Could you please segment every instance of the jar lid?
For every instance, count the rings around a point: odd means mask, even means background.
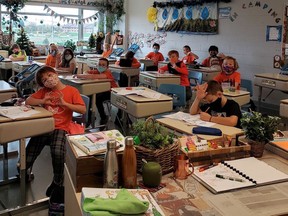
[[[133,137],[129,136],[125,138],[125,146],[133,146],[134,144],[134,142]]]
[[[116,148],[116,140],[114,139],[110,140],[107,142],[107,149]]]

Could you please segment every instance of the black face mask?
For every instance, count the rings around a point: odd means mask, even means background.
[[[222,102],[222,98],[220,97],[218,98],[213,102],[209,104],[210,109],[214,111],[220,111],[222,107],[221,102]]]
[[[13,54],[17,55],[19,54],[19,51],[18,51]]]

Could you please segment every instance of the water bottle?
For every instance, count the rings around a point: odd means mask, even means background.
[[[118,188],[118,175],[119,171],[117,158],[116,151],[116,141],[114,140],[109,140],[107,143],[107,151],[105,155],[104,164],[104,183],[103,187],[106,188]]]
[[[122,170],[123,186],[124,188],[128,188],[132,189],[137,187],[137,163],[136,154],[134,148],[134,142],[132,137],[127,137],[125,140],[125,147],[122,159]]]

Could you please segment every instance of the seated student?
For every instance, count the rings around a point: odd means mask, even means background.
[[[68,85],[64,85],[57,76],[57,73],[52,67],[44,66],[37,71],[35,79],[38,85],[43,87],[26,99],[26,105],[33,105],[38,106],[40,105],[53,113],[55,127],[54,131],[31,138],[26,148],[26,168],[29,169],[33,164],[36,159],[46,145],[50,145],[50,150],[52,158],[53,172],[54,176],[51,184],[46,191],[46,196],[50,196],[53,190],[62,186],[64,177],[64,166],[67,142],[66,135],[69,130],[69,126],[72,119],[72,113],[77,112],[83,114],[86,112],[86,108],[79,91],[75,88]]]
[[[221,85],[216,80],[211,80],[206,83],[196,86],[197,91],[195,100],[190,108],[190,114],[194,115],[200,113],[200,119],[202,120],[220,124],[230,126],[236,127],[240,128],[240,120],[242,116],[240,108],[237,102],[233,100],[228,99],[223,95],[223,91]]]
[[[196,59],[200,58],[195,54],[191,52],[191,50],[190,46],[186,45],[183,47],[183,51],[185,55],[182,59],[183,63],[188,64],[194,64]]]
[[[185,86],[186,88],[186,101],[187,101],[192,97],[192,93],[189,80],[188,77],[188,70],[186,66],[183,62],[179,60],[179,55],[178,51],[174,50],[172,50],[168,52],[169,62],[168,64],[158,69],[159,74],[160,73],[165,73],[163,72],[168,71],[173,74],[180,75],[180,85]]]
[[[45,65],[56,68],[56,64],[58,67],[61,60],[61,54],[58,50],[58,47],[55,45],[57,44],[51,43],[49,47],[49,53],[45,61]]]
[[[9,58],[10,60],[15,61],[26,61],[26,57],[27,57],[25,50],[21,50],[19,45],[17,44],[13,44],[10,49],[12,49],[10,50],[14,53],[10,55]]]
[[[239,72],[236,71],[239,67],[238,63],[235,58],[234,58],[230,56],[226,56],[223,61],[222,68],[222,72],[220,72],[215,78],[214,76],[214,80],[218,81],[221,85],[222,82],[230,82],[232,81],[235,85],[236,89],[240,89],[241,76]]]
[[[226,56],[222,53],[219,53],[218,55],[218,47],[213,45],[211,46],[210,46],[208,51],[210,56],[203,60],[201,64],[201,65],[205,67],[209,67],[217,69],[220,71],[221,71],[221,67],[223,62],[223,58]]]
[[[109,68],[109,61],[105,58],[100,58],[96,70],[89,70],[85,72],[83,73],[85,74],[78,74],[77,76],[78,78],[97,79],[111,79],[111,88],[115,88],[119,86],[117,84],[115,81]],[[96,105],[101,119],[100,121],[100,125],[106,124],[108,119],[108,118],[105,113],[104,109],[103,102],[107,100],[110,100],[111,94],[110,90],[106,92],[98,93],[96,95]]]
[[[158,62],[160,61],[164,61],[164,57],[162,53],[158,51],[160,50],[160,45],[158,43],[154,43],[153,46],[153,52],[149,52],[145,57],[145,59],[149,59],[153,61],[154,62],[154,66],[150,66],[145,69],[148,71],[157,71],[158,69]]]
[[[65,50],[63,52],[61,61],[58,66],[56,64],[56,69],[57,69],[61,70],[66,71],[72,74],[75,72],[76,67],[76,63],[72,49],[68,48],[65,48]]]
[[[114,45],[117,39],[117,34],[115,34],[114,38],[111,44],[110,40],[111,42],[111,33],[109,32],[105,35],[104,46],[104,50],[102,54],[103,59],[104,58],[107,58],[112,54]]]

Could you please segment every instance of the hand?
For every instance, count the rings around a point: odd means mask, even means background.
[[[158,72],[162,74],[166,71],[163,70],[160,70],[159,68]]]
[[[211,115],[205,112],[200,112],[200,119],[204,121],[210,121]]]
[[[63,95],[62,98],[61,96],[57,102],[57,105],[64,106],[66,106],[67,102],[64,100]]]
[[[224,59],[226,56],[222,53],[218,53],[217,56],[218,57],[222,59]]]
[[[197,92],[196,93],[196,98],[199,100],[201,100],[207,96],[207,92],[206,92],[208,85],[209,84],[205,83],[201,85],[197,85],[195,88]]]
[[[178,66],[174,63],[171,63],[173,69],[176,69],[177,67]]]
[[[49,96],[46,95],[43,99],[43,104],[46,105],[54,105],[53,101],[52,103],[52,98],[53,97]]]

